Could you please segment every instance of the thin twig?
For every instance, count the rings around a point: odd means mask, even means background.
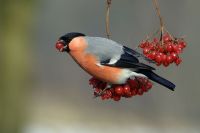
[[[163,27],[164,27],[164,22],[162,17],[160,11],[159,5],[157,0],[153,0],[153,3],[156,10],[156,12],[159,18],[160,22],[160,26]]]
[[[161,33],[160,40],[162,40],[162,38],[164,30],[164,22],[162,17],[160,11],[159,5],[157,0],[153,0],[153,4],[156,10],[156,12],[159,18],[160,22],[160,27]]]
[[[111,1],[113,0],[107,0],[107,4],[106,13],[106,34],[108,39],[109,39],[111,35],[110,30],[110,11]]]

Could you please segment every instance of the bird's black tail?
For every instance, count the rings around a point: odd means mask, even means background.
[[[176,86],[171,82],[161,77],[152,71],[150,70],[139,70],[138,73],[141,73],[145,75],[150,79],[164,86],[173,91],[174,91],[174,90]]]

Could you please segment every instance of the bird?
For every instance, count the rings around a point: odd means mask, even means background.
[[[76,32],[70,32],[61,36],[57,41],[55,47],[61,52],[67,52],[81,68],[94,77],[102,81],[106,82],[110,84],[125,84],[129,79],[133,79],[138,77],[143,78],[147,78],[173,91],[177,87],[173,83],[166,79],[160,76],[153,71],[157,70],[153,67],[142,62],[143,60],[149,63],[156,63],[150,59],[146,57],[142,54],[132,49],[122,45],[110,39],[101,37],[96,37],[88,36],[82,33]]]

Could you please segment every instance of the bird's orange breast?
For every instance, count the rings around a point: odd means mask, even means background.
[[[70,54],[75,61],[87,72],[91,75],[102,80],[110,83],[117,84],[118,82],[119,77],[121,72],[121,69],[119,68],[98,65],[99,61],[98,62],[98,58],[93,55],[89,53],[86,53],[85,49],[87,48],[87,43],[83,37],[79,37],[72,40],[73,41],[69,44],[70,50]]]

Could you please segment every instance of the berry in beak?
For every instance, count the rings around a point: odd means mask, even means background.
[[[64,50],[64,46],[63,42],[59,41],[58,41],[55,46],[57,50],[60,50],[58,51],[63,52]]]

